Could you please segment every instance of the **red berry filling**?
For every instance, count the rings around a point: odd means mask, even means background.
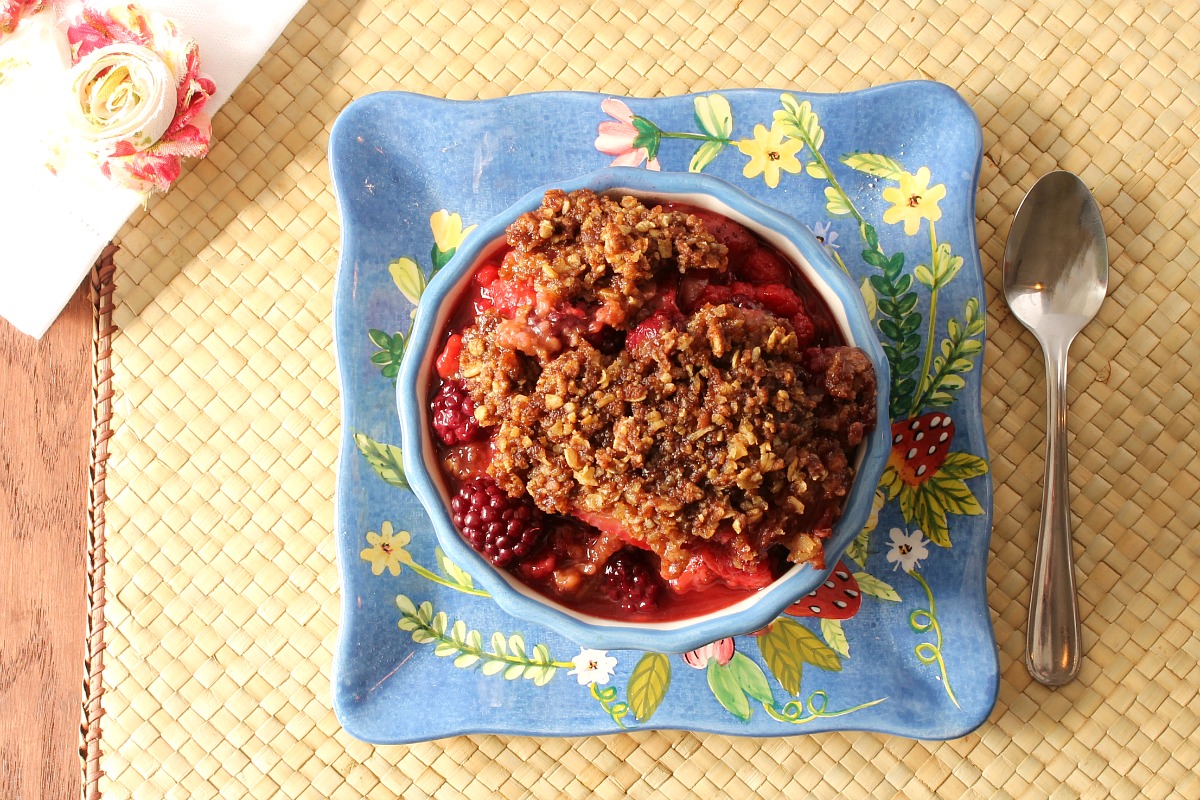
[[[471,480],[461,486],[451,501],[452,519],[471,546],[498,567],[505,567],[527,556],[540,543],[542,535],[542,514],[532,504],[521,498],[510,498],[491,477],[480,477]]]
[[[652,611],[658,608],[665,585],[656,568],[650,565],[650,555],[642,551],[626,548],[611,556],[603,568],[602,589],[609,600],[626,612],[641,612]]]
[[[447,380],[441,386],[431,403],[431,424],[438,438],[444,445],[451,446],[470,443],[485,438],[482,429],[474,415],[475,406],[463,383],[458,380]]]
[[[539,592],[582,612],[615,619],[670,620],[705,614],[738,602],[767,586],[790,568],[787,548],[771,543],[752,551],[753,536],[725,521],[709,539],[694,538],[683,559],[655,550],[628,527],[629,519],[585,510],[569,501],[566,486],[557,504],[528,489],[512,466],[511,434],[502,438],[499,430],[512,419],[496,416],[492,398],[498,390],[525,404],[543,391],[537,378],[545,365],[590,347],[604,363],[627,358],[656,359],[703,308],[723,305],[752,310],[747,321],[765,314],[787,321],[801,350],[793,364],[816,375],[826,369],[824,349],[844,344],[824,302],[780,253],[743,226],[720,215],[684,206],[665,206],[701,219],[711,239],[686,241],[677,254],[678,266],[656,267],[649,281],[624,259],[638,250],[610,249],[630,232],[621,228],[607,228],[603,240],[581,239],[580,248],[603,248],[612,276],[594,282],[568,251],[545,250],[542,261],[518,263],[518,249],[559,234],[560,221],[508,232],[509,248],[495,253],[478,268],[447,326],[445,343],[437,358],[431,421],[445,475],[453,492],[451,510],[454,523],[473,548]],[[803,510],[798,518],[818,539],[826,536],[840,509],[820,503]],[[480,325],[491,325],[509,349],[501,360],[480,364],[478,347]],[[538,290],[543,273],[551,278],[585,286],[584,292]],[[570,389],[554,398],[565,414],[574,406]],[[803,559],[821,565],[820,544]],[[641,258],[653,261],[653,241]]]

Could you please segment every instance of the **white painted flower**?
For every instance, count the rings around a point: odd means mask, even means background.
[[[830,250],[835,250],[840,249],[840,245],[835,244],[838,237],[838,233],[832,230],[832,222],[828,221],[824,221],[813,226],[810,230],[820,243]]]
[[[580,653],[571,660],[575,667],[567,673],[576,676],[579,684],[583,686],[595,684],[607,684],[610,677],[614,674],[617,663],[617,659],[608,655],[606,651],[585,648],[581,648]]]
[[[893,563],[902,568],[907,572],[911,572],[918,566],[920,561],[928,557],[927,541],[919,528],[910,533],[906,533],[899,528],[892,528],[890,532],[891,546],[886,557],[888,562]]]

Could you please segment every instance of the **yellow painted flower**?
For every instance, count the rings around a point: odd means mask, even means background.
[[[801,172],[802,166],[796,155],[803,146],[803,142],[796,139],[785,140],[783,127],[774,122],[769,130],[759,123],[754,129],[754,138],[740,140],[737,144],[739,151],[751,158],[742,172],[746,178],[753,178],[761,174],[769,188],[775,188],[779,185],[781,170],[794,174]]]
[[[405,547],[411,540],[410,532],[406,531],[394,532],[390,522],[386,521],[381,524],[381,533],[367,532],[366,538],[371,547],[363,549],[359,556],[371,564],[372,574],[379,576],[386,568],[394,576],[399,576],[403,564],[413,564],[412,559]]]
[[[899,178],[899,187],[890,187],[883,189],[882,198],[893,205],[884,212],[884,223],[893,224],[903,221],[905,234],[909,236],[917,235],[922,218],[933,222],[939,220],[941,216],[939,201],[945,197],[947,191],[943,183],[929,188],[930,172],[927,167],[920,167],[915,175],[904,171]]]
[[[456,249],[471,231],[475,229],[476,225],[471,225],[464,229],[461,217],[458,213],[450,213],[443,209],[433,213],[430,218],[430,223],[436,246],[441,252],[449,252]]]

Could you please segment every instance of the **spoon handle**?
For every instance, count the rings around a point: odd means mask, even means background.
[[[1065,685],[1076,677],[1080,668],[1082,645],[1073,563],[1068,471],[1066,382],[1068,341],[1060,344],[1048,344],[1045,349],[1048,385],[1047,447],[1042,511],[1035,560],[1027,635],[1026,663],[1030,675],[1039,682],[1051,686]]]

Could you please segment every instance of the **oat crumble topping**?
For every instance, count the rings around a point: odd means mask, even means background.
[[[460,371],[475,404],[478,423],[494,428],[489,472],[512,497],[526,492],[543,512],[573,516],[656,552],[665,576],[679,575],[700,542],[719,541],[738,570],[762,563],[772,545],[783,545],[791,562],[823,563],[822,538],[828,536],[853,479],[852,455],[875,420],[875,374],[864,352],[851,347],[800,347],[790,321],[749,303],[703,304],[685,316],[675,306],[673,282],[681,274],[703,270],[719,276],[726,268],[727,253],[695,215],[647,207],[631,196],[616,200],[584,191],[547,193],[540,208],[519,218],[507,231],[511,252],[499,270],[502,280],[533,285],[535,294],[509,316],[494,308],[483,310],[464,332]],[[624,347],[614,351],[597,338],[606,329],[626,335]]]

